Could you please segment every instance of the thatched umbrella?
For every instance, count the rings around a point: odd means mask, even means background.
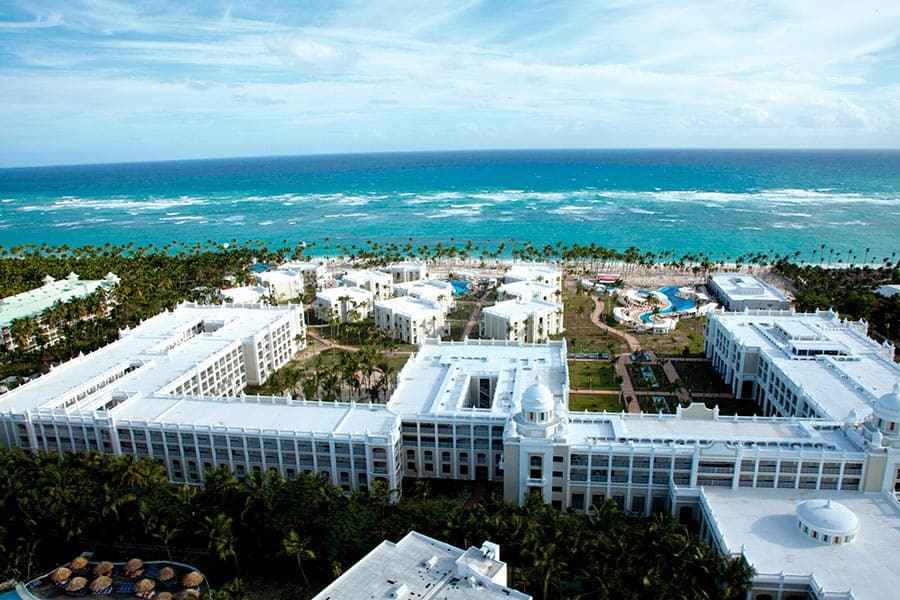
[[[189,589],[196,588],[200,586],[203,582],[203,576],[197,571],[191,571],[185,575],[182,579],[182,586]]]
[[[180,597],[179,595],[180,600],[189,600],[196,599],[200,598],[200,592],[194,589],[188,589],[181,592]]]
[[[160,593],[156,596],[156,600],[173,600],[173,595],[169,592],[165,591]]]
[[[80,571],[87,567],[88,563],[88,559],[84,556],[80,556],[71,561],[69,566],[72,571]]]
[[[139,581],[136,585],[135,590],[138,596],[143,597],[149,597],[152,593],[156,585],[154,580],[146,578]]]
[[[108,576],[102,575],[94,579],[90,584],[90,589],[93,593],[97,594],[105,590],[109,589],[112,585],[112,579]]]
[[[72,593],[81,591],[87,584],[87,579],[83,577],[74,577],[68,584],[65,589],[66,592]]]
[[[50,577],[53,582],[57,584],[62,584],[69,580],[71,576],[71,570],[66,567],[59,567],[53,571]]]
[[[112,562],[106,561],[102,561],[95,566],[93,571],[95,576],[107,576],[111,574],[113,570],[114,566]]]
[[[143,563],[140,559],[135,558],[128,560],[125,565],[124,570],[124,574],[128,577],[136,577],[142,574],[143,570]]]
[[[161,583],[166,584],[173,582],[175,577],[175,570],[171,567],[167,566],[160,569],[157,578]]]

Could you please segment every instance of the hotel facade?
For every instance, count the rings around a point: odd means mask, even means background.
[[[276,470],[287,477],[318,472],[347,491],[381,482],[401,495],[403,477],[494,481],[502,485],[505,500],[520,504],[533,494],[555,507],[587,512],[594,503],[608,500],[639,515],[666,510],[680,519],[697,523],[702,535],[723,554],[743,554],[756,570],[752,600],[807,598],[874,599],[879,585],[900,588],[900,556],[884,552],[874,572],[818,568],[816,564],[840,564],[871,543],[896,548],[900,516],[900,380],[887,370],[877,394],[858,396],[867,407],[841,418],[799,415],[735,417],[696,404],[670,415],[581,412],[568,410],[569,383],[566,341],[535,344],[497,340],[450,342],[425,339],[398,374],[395,390],[386,405],[330,403],[241,395],[246,384],[261,381],[302,346],[302,312],[296,307],[183,307],[151,319],[109,346],[67,364],[0,397],[0,438],[8,447],[61,452],[89,450],[154,458],[164,463],[173,481],[202,485],[205,469],[224,465],[240,476],[252,471]],[[832,508],[846,518],[840,504],[855,514],[860,526],[839,531],[827,529]],[[800,335],[789,325],[781,326],[787,337]]]

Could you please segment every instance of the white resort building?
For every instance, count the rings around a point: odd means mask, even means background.
[[[486,540],[480,548],[472,547],[464,550],[413,531],[396,543],[385,540],[312,599],[315,600],[356,600],[367,598],[410,600],[419,599],[464,600],[531,600],[530,596],[507,587],[508,570],[506,564],[500,560],[500,547]]]
[[[526,301],[537,300],[543,302],[561,304],[561,288],[552,285],[533,281],[516,281],[518,282],[506,283],[501,285],[497,288],[498,300],[522,300]]]
[[[546,342],[552,335],[557,335],[563,332],[563,305],[535,300],[505,300],[482,310],[480,325],[480,337],[484,339],[493,339],[515,341],[526,343]]]
[[[869,415],[876,400],[888,392],[900,378],[900,365],[894,362],[894,347],[888,343],[880,344],[868,336],[868,325],[863,321],[856,322],[843,320],[834,312],[797,313],[790,311],[747,311],[734,313],[710,312],[705,337],[705,353],[737,398],[756,403],[766,415],[816,417],[843,421],[850,418],[857,423]]]
[[[450,282],[438,280],[429,280],[425,279],[411,282],[395,283],[393,290],[395,296],[410,296],[431,301],[440,305],[443,309],[445,313],[449,312],[455,305],[454,287]]]
[[[393,293],[393,281],[391,275],[380,271],[362,270],[350,270],[345,273],[342,278],[342,285],[361,288],[372,292],[376,300],[385,300],[392,297]]]
[[[707,287],[712,294],[726,311],[742,311],[746,309],[790,309],[790,302],[782,292],[773,286],[753,276],[739,273],[716,273],[708,276]]]
[[[314,307],[316,318],[321,321],[328,323],[335,320],[341,323],[363,321],[372,311],[374,298],[371,291],[357,287],[344,286],[323,289],[317,292]]]
[[[401,262],[388,265],[379,269],[381,271],[391,275],[393,283],[397,284],[399,283],[415,281],[426,279],[428,275],[427,265],[423,262],[409,261],[411,262]]]
[[[561,270],[553,265],[538,263],[519,263],[512,266],[504,275],[504,283],[525,282],[530,282],[543,283],[552,286],[556,289],[561,291],[563,275]]]
[[[281,265],[274,269],[256,274],[256,279],[260,285],[269,288],[271,296],[278,302],[285,302],[303,297],[307,290],[317,291],[326,287],[333,281],[324,264],[312,262],[289,262]]]
[[[81,280],[76,273],[70,273],[65,279],[57,280],[48,275],[44,277],[42,286],[19,294],[0,299],[0,349],[13,350],[18,347],[13,331],[14,322],[23,319],[32,319],[37,321],[39,332],[34,332],[42,337],[46,345],[52,345],[59,340],[57,327],[41,319],[41,315],[58,303],[64,304],[74,299],[87,297],[101,289],[110,292],[119,282],[119,277],[109,272],[103,280]],[[25,349],[32,349],[36,344],[36,338],[32,336]],[[92,318],[96,315],[83,315],[83,320]],[[106,308],[107,314],[111,307],[111,303],[107,303]]]
[[[446,309],[438,302],[420,298],[415,296],[399,296],[386,300],[382,300],[375,303],[375,324],[393,338],[409,344],[418,344],[427,338],[439,338],[445,334],[446,316]]]
[[[280,271],[287,271],[301,273],[305,288],[318,290],[330,286],[334,284],[334,279],[324,263],[309,261],[294,261],[284,263],[276,269]]]
[[[845,334],[859,353],[865,329],[822,314],[792,320],[740,324],[737,313],[711,316],[709,348],[732,368],[744,374],[757,351],[759,366],[789,347],[804,365],[827,369],[833,360],[842,370],[820,390],[816,377],[792,381],[825,406],[829,393],[837,405],[859,404],[859,409],[814,416],[723,416],[699,403],[671,414],[575,412],[567,408],[570,388],[565,340],[538,344],[488,340],[445,342],[427,338],[399,372],[395,389],[386,405],[304,402],[285,397],[244,397],[243,386],[261,380],[296,351],[303,320],[298,308],[181,307],[149,320],[108,347],[64,365],[0,397],[0,440],[9,447],[60,452],[88,450],[156,458],[165,464],[173,481],[201,484],[205,469],[223,464],[240,476],[252,470],[276,470],[289,478],[300,473],[323,473],[347,491],[380,482],[402,495],[402,477],[501,481],[505,500],[521,504],[532,494],[561,509],[588,511],[593,504],[609,500],[622,509],[646,516],[658,510],[697,524],[701,535],[723,554],[742,554],[755,570],[750,600],[878,600],[900,585],[900,487],[900,377],[872,356],[807,353],[833,347],[811,345],[807,331]],[[447,599],[456,591],[444,578],[468,551],[423,549],[433,542],[417,541],[383,545],[334,584],[322,598],[351,598],[365,581],[374,597],[414,598],[431,583]],[[756,351],[727,332],[759,330]],[[487,597],[488,581],[475,579],[472,598]],[[857,386],[866,389],[857,396],[845,395]],[[422,302],[405,296],[392,301]]]
[[[248,285],[229,288],[224,288],[219,291],[219,298],[224,302],[238,304],[271,304],[272,293],[271,289],[262,285]]]

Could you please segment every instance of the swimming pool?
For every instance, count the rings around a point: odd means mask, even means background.
[[[463,295],[469,292],[470,287],[470,283],[468,281],[460,280],[450,280],[451,285],[453,286],[454,294],[457,295]]]
[[[677,295],[678,287],[676,286],[661,287],[658,291],[666,296],[670,303],[668,307],[664,309],[660,309],[657,314],[665,314],[673,312],[679,312],[693,309],[696,305],[693,299],[682,298]],[[648,311],[640,315],[641,322],[648,323],[651,321],[652,311]]]

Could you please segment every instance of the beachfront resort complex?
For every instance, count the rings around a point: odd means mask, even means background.
[[[305,346],[306,323],[297,305],[180,306],[142,323],[105,348],[66,363],[0,397],[2,442],[8,446],[52,452],[92,450],[157,459],[174,482],[201,485],[206,470],[223,465],[237,475],[274,470],[288,477],[317,472],[347,492],[381,483],[399,500],[407,478],[497,482],[507,501],[521,505],[532,495],[561,510],[586,511],[606,499],[639,516],[664,511],[698,526],[701,535],[724,555],[743,555],[754,569],[752,600],[799,598],[871,600],[900,585],[900,558],[892,550],[900,520],[900,374],[891,345],[870,339],[865,323],[845,321],[829,310],[806,314],[772,308],[710,311],[704,351],[739,400],[755,406],[761,416],[732,416],[697,402],[668,414],[591,412],[570,409],[569,353],[565,339],[547,339],[562,330],[562,319],[527,325],[530,336],[510,338],[511,317],[493,338],[440,341],[441,302],[412,294],[392,296],[400,282],[377,280],[355,272],[333,291],[359,290],[374,301],[374,321],[415,346],[385,404],[328,402],[290,397],[245,395],[246,385],[261,383]],[[505,587],[505,568],[492,544],[464,551],[415,533],[396,543],[386,541],[316,598],[355,598],[361,588],[386,597],[412,598],[433,588],[448,598],[528,597]],[[562,287],[562,273],[548,264],[510,269],[515,280]],[[411,327],[417,310],[433,319],[431,330]],[[519,307],[550,302],[517,298],[498,302]],[[388,286],[392,295],[375,299],[374,283],[379,294]]]
[[[32,349],[40,344],[51,345],[57,342],[59,338],[58,333],[59,319],[49,318],[51,309],[69,304],[74,300],[81,300],[100,291],[109,292],[119,283],[119,279],[114,273],[108,273],[102,280],[83,280],[75,273],[70,273],[67,277],[58,280],[49,275],[44,277],[42,286],[22,293],[4,298],[0,302],[0,350]],[[20,333],[16,331],[16,323],[31,319],[37,326],[35,330]],[[81,310],[78,315],[71,315],[72,311],[66,311],[65,318],[88,319],[98,315],[90,311]],[[103,301],[101,308],[103,313],[108,314],[110,303]]]

